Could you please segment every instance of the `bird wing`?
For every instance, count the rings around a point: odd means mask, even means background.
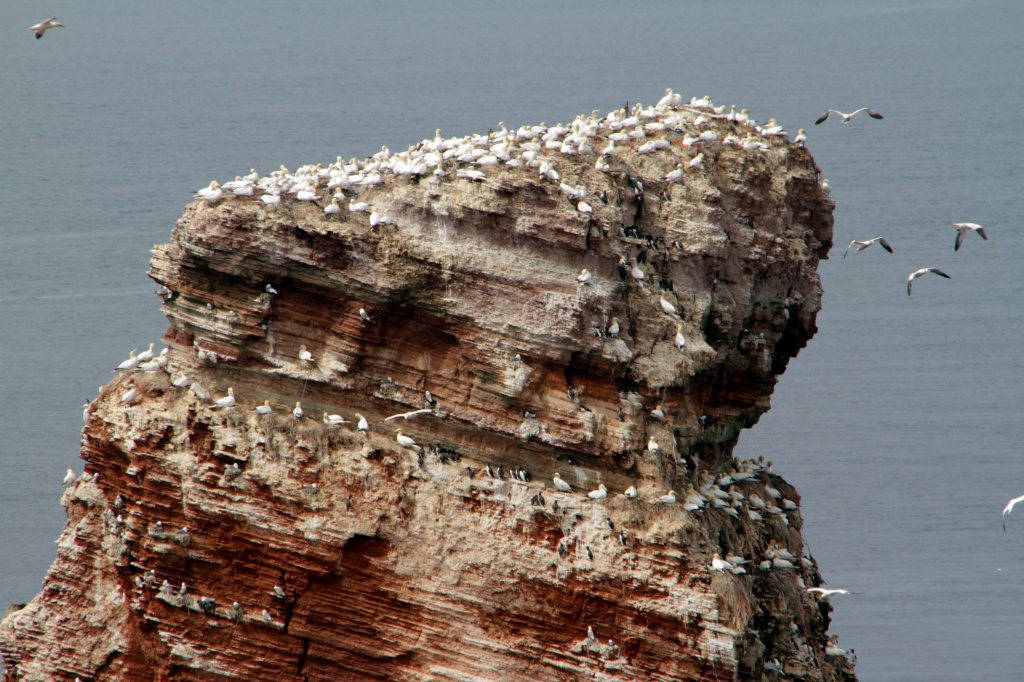
[[[821,116],[815,121],[815,125],[819,125],[825,121],[833,111],[832,109],[829,109]]]
[[[881,238],[877,238],[878,243],[887,251],[890,253],[894,252],[891,246],[886,239],[879,237]]]
[[[976,231],[984,240],[988,240],[987,236],[984,229],[985,228],[979,227],[975,229],[977,230]]]
[[[875,119],[884,119],[883,115],[870,109],[865,108],[865,110],[868,114],[870,116]]]
[[[843,259],[846,259],[847,256],[849,251],[857,242],[856,240],[852,240],[844,252]]]
[[[964,239],[966,232],[966,228],[957,228],[957,235],[955,240],[954,251],[958,251]]]
[[[916,273],[911,275],[908,279],[907,286],[907,291],[908,297],[912,295],[911,293],[912,291],[912,283]]]
[[[398,414],[387,417],[384,421],[388,421],[400,418],[406,419],[407,420],[416,416],[432,412],[432,410],[424,408],[425,409],[421,409],[409,412],[403,413]]]
[[[946,278],[951,279],[951,276],[950,276],[937,268],[931,267],[933,268],[928,268],[928,271],[943,277]]]

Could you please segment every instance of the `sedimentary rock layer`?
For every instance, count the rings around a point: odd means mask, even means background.
[[[799,509],[764,511],[753,499],[800,502],[795,490],[763,466],[741,466],[726,505],[714,505],[714,485],[726,490],[736,436],[766,411],[775,379],[814,332],[821,291],[815,267],[831,244],[832,207],[807,150],[734,118],[664,106],[643,120],[671,123],[645,137],[668,142],[641,152],[642,140],[619,142],[613,157],[600,152],[625,114],[596,122],[584,136],[596,152],[534,145],[510,131],[459,142],[507,156],[491,166],[452,154],[420,174],[378,162],[380,180],[346,188],[338,213],[324,214],[340,165],[303,171],[319,201],[301,201],[282,190],[279,205],[228,195],[188,206],[167,244],[155,248],[150,275],[166,289],[168,363],[162,371],[122,373],[104,388],[89,411],[81,445],[86,471],[65,489],[68,524],[43,590],[30,604],[7,614],[0,639],[8,680],[256,680],[724,680],[756,678],[853,679],[846,658],[826,655],[828,611],[803,590],[819,580],[814,562],[804,559]],[[715,553],[749,558],[745,574],[710,570]],[[238,402],[231,408],[211,406],[230,386]],[[689,512],[681,505],[691,488],[703,507]],[[550,483],[558,472],[575,490],[560,493]],[[416,418],[384,421],[391,414],[430,408]],[[351,423],[327,426],[322,413],[340,414]],[[678,492],[678,504],[655,504],[669,489]],[[592,501],[585,494],[603,484],[608,498]],[[252,409],[267,400],[275,412],[259,416]],[[368,431],[355,429],[356,412],[367,419]],[[396,443],[399,429],[420,447]],[[427,142],[408,158],[424,159]],[[170,384],[187,375],[191,389]],[[131,384],[138,397],[121,402]]]

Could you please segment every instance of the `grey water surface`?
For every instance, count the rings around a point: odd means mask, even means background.
[[[0,5],[0,605],[29,600],[39,589],[65,518],[58,502],[65,468],[83,468],[77,457],[82,405],[130,350],[157,340],[167,326],[146,274],[150,246],[164,241],[192,192],[215,178],[374,153],[382,144],[400,150],[441,128],[448,135],[547,121],[659,98],[665,87],[748,108],[759,121],[774,116],[792,132],[808,127],[809,147],[834,188],[836,249],[820,269],[826,293],[818,333],[781,378],[769,413],[740,440],[737,455],[766,455],[802,493],[806,537],[830,584],[862,593],[836,599],[832,630],[858,655],[861,680],[1024,680],[1024,507],[1003,532],[999,512],[1006,499],[1024,492],[1022,441],[1024,294],[1020,112],[1024,107],[1024,5],[1017,0],[732,1],[414,2],[136,2],[51,0]],[[812,125],[827,106],[849,110],[865,104],[883,112],[886,119]],[[971,236],[955,255],[949,222],[965,220],[988,226],[989,242]],[[875,249],[840,259],[848,240],[880,235],[892,241],[894,255]],[[911,270],[933,264],[954,277],[920,279],[908,300],[904,280]],[[22,29],[51,14],[67,25],[36,40]]]

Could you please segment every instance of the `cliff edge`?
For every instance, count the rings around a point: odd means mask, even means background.
[[[0,629],[6,680],[615,680],[854,679],[850,660],[829,650],[828,607],[804,590],[822,581],[802,542],[798,493],[762,462],[735,462],[731,453],[739,433],[766,411],[776,378],[813,334],[822,296],[816,266],[831,245],[832,206],[809,153],[774,126],[669,94],[658,106],[461,138],[435,137],[401,153],[213,183],[185,210],[167,244],[155,248],[150,275],[162,286],[169,352],[116,377],[89,406],[80,450],[86,472],[66,483],[67,526],[41,593],[27,606],[9,611]]]

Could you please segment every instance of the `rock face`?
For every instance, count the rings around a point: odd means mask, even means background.
[[[530,143],[523,130],[460,141],[478,148],[504,144],[496,166],[449,158],[423,172],[395,172],[395,156],[364,162],[362,169],[300,168],[321,203],[298,201],[285,190],[278,206],[247,197],[196,201],[185,210],[168,244],[156,248],[150,275],[166,288],[168,360],[165,371],[122,373],[92,402],[81,445],[87,471],[65,488],[68,522],[43,590],[30,604],[7,614],[0,638],[7,680],[580,680],[701,680],[772,679],[853,680],[852,665],[842,656],[826,655],[828,610],[803,589],[820,582],[815,564],[804,556],[797,492],[767,468],[747,462],[728,479],[736,437],[766,410],[776,378],[813,333],[821,292],[815,266],[831,245],[832,207],[807,150],[746,123],[688,108],[662,106],[641,120],[669,123],[645,139],[667,141],[642,152],[643,139],[619,143],[614,156],[599,153],[627,114],[592,120],[589,152]],[[359,185],[359,205],[325,216],[325,184]],[[711,568],[715,554],[749,559],[745,574]],[[456,146],[434,140],[399,159],[403,162]],[[231,387],[238,402],[232,408],[210,406]],[[327,426],[321,413],[338,413],[351,422]],[[383,421],[390,414],[429,409],[414,418]],[[574,490],[560,493],[551,483],[557,472]],[[742,149],[729,134],[760,141]],[[356,412],[367,418],[369,431],[355,429]],[[671,488],[677,504],[654,503]],[[603,483],[607,499],[586,497]],[[681,181],[664,179],[681,162]],[[398,430],[420,447],[396,443]],[[184,373],[192,389],[171,386]],[[584,206],[569,188],[585,187]],[[693,143],[702,130],[718,139]],[[254,413],[268,399],[274,413]],[[702,168],[686,165],[702,152]],[[121,402],[131,384],[138,397]]]

